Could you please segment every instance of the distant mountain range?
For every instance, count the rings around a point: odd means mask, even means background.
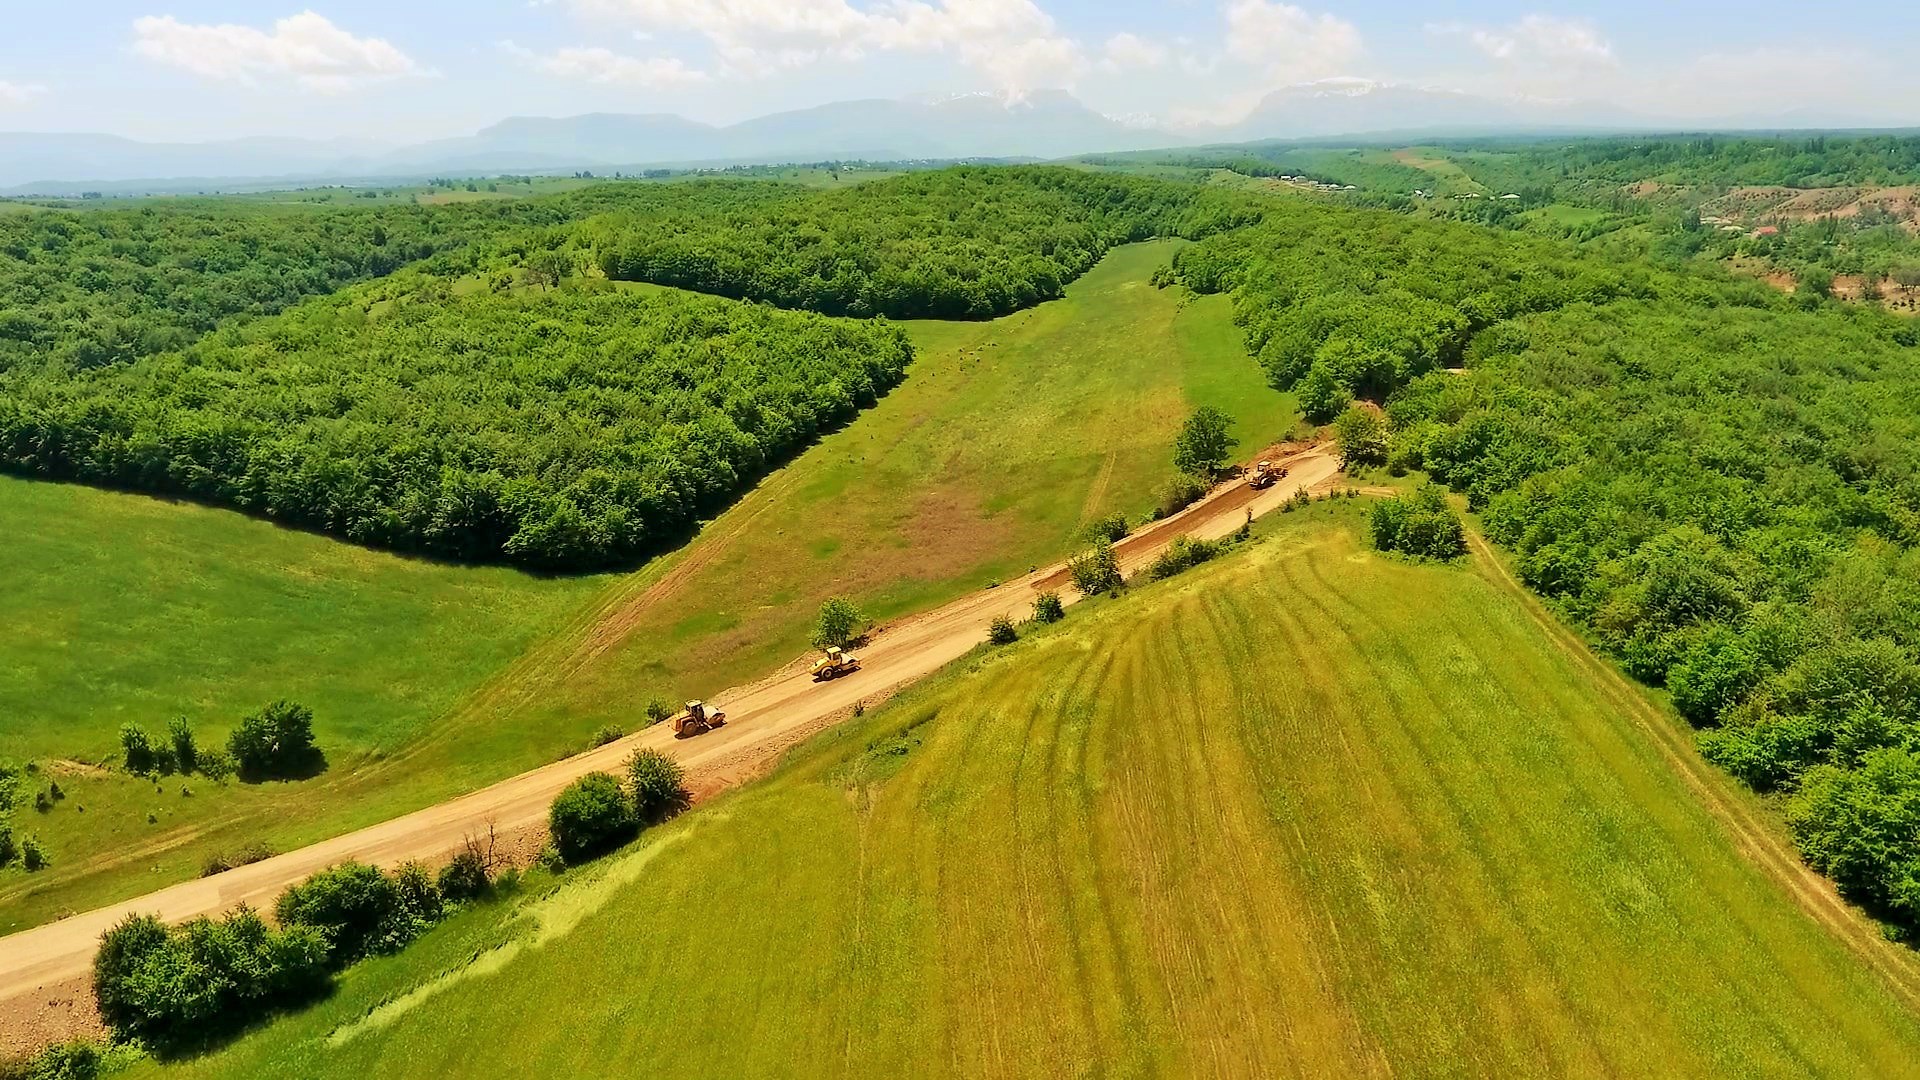
[[[194,144],[150,143],[109,135],[0,133],[0,194],[68,194],[96,188],[120,193],[479,175],[508,172],[566,172],[814,161],[991,158],[1051,159],[1086,153],[1341,135],[1451,135],[1655,130],[1653,122],[1604,106],[1502,101],[1455,92],[1351,79],[1335,79],[1285,88],[1268,95],[1242,121],[1229,125],[1176,128],[1104,116],[1063,91],[1037,92],[1014,100],[991,94],[962,95],[935,101],[867,100],[840,102],[717,127],[669,114],[594,114],[565,118],[508,118],[471,136],[393,147],[362,141],[253,138]]]

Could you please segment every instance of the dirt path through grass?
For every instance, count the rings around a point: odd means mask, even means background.
[[[543,823],[551,798],[567,783],[592,771],[617,771],[629,755],[644,746],[664,750],[684,764],[695,789],[710,793],[753,776],[799,739],[853,713],[857,705],[930,674],[981,644],[990,621],[999,616],[1025,617],[1037,593],[1061,581],[1065,568],[1050,565],[1014,581],[886,626],[861,653],[863,669],[855,675],[816,685],[802,665],[790,664],[777,676],[714,696],[713,704],[730,716],[725,727],[691,740],[677,740],[668,725],[660,725],[447,802],[288,853],[0,939],[0,1016],[10,1025],[32,1022],[35,995],[86,974],[101,933],[131,913],[150,912],[175,922],[248,904],[267,909],[286,887],[326,867],[351,859],[385,866],[443,856],[491,828],[507,833]],[[1316,447],[1292,455],[1290,478],[1257,493],[1236,480],[1217,489],[1205,500],[1116,544],[1123,572],[1136,573],[1181,535],[1211,540],[1231,533],[1247,518],[1277,509],[1297,492],[1330,482],[1339,470],[1331,448]],[[595,630],[556,662],[569,665],[603,636]],[[602,614],[617,625],[622,610]]]

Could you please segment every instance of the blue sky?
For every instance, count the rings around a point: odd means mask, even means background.
[[[84,18],[69,4],[19,4],[0,43],[0,130],[101,131],[166,141],[266,134],[407,140],[468,133],[505,115],[664,111],[717,123],[845,98],[1068,88],[1098,110],[1174,124],[1233,120],[1269,89],[1339,76],[1464,90],[1493,96],[1610,103],[1662,120],[1813,116],[1879,124],[1920,124],[1920,97],[1898,57],[1920,54],[1920,7],[1890,4],[1835,19],[1810,19],[1804,6],[1763,0],[1740,3],[1360,3],[1292,4],[1266,0],[370,0],[252,0],[83,0]]]

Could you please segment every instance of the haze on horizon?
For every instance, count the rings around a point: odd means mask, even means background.
[[[100,132],[156,141],[194,141],[263,135],[401,142],[469,133],[505,116],[664,112],[713,123],[852,98],[1067,89],[1104,114],[1171,128],[1237,121],[1269,90],[1319,79],[1359,78],[1518,100],[1600,104],[1656,122],[1884,126],[1920,124],[1920,99],[1902,85],[1900,57],[1920,48],[1920,10],[1893,6],[1862,19],[1817,21],[1778,2],[1671,5],[1635,0],[1611,4],[1392,3],[1291,4],[1261,0],[504,0],[483,6],[436,0],[397,4],[358,0],[290,0],[280,8],[228,0],[96,0],[83,18],[48,4],[14,11],[0,49],[0,131]]]

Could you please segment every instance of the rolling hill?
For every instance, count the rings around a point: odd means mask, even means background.
[[[332,999],[181,1067],[144,1066],[140,1074],[190,1076],[442,1076],[503,1045],[525,1075],[962,1075],[1843,1076],[1905,1073],[1920,1048],[1920,1023],[1901,1003],[1914,974],[1880,942],[1858,946],[1895,969],[1885,982],[1743,851],[1751,839],[1718,815],[1732,794],[1694,760],[1675,763],[1645,707],[1614,690],[1489,563],[1452,567],[1401,563],[1363,551],[1359,516],[1344,502],[1297,514],[1246,553],[1119,600],[1091,605],[1015,647],[985,655],[800,749],[774,777],[686,815],[607,863],[455,920],[403,956],[355,968]]]

